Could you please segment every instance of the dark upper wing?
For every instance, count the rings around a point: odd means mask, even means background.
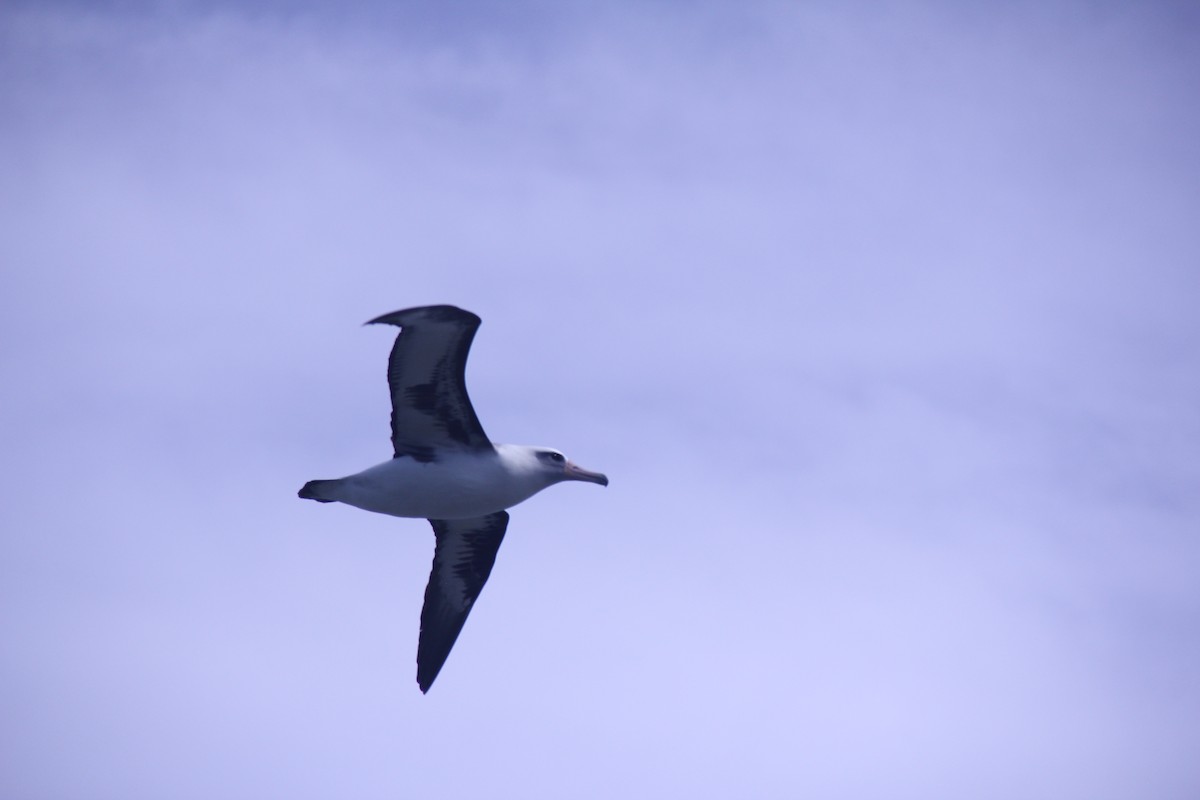
[[[410,456],[422,462],[433,461],[436,449],[446,448],[471,451],[490,450],[492,445],[482,428],[470,402],[465,385],[465,365],[472,340],[481,321],[478,316],[452,306],[443,305],[407,309],[380,316],[366,324],[385,323],[402,327],[389,357],[388,376],[392,402],[392,439],[395,457]]]
[[[417,679],[422,693],[427,692],[446,660],[478,595],[489,577],[509,520],[508,512],[501,511],[483,517],[449,520],[430,520],[437,538],[432,570],[425,594],[417,659],[418,666]]]

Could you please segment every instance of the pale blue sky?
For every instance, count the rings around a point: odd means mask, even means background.
[[[335,17],[318,5],[8,3],[0,13],[0,666],[0,796],[36,798],[704,797],[1169,799],[1200,796],[1200,242],[1197,16],[1180,4],[1048,4],[634,3],[579,4],[359,5]],[[613,484],[557,487],[516,508],[494,574],[430,695],[414,684],[417,620],[433,547],[428,525],[297,500],[305,480],[354,472],[389,455],[385,363],[392,333],[360,324],[395,308],[444,301],[483,316],[467,377],[482,424],[496,440],[557,446]]]

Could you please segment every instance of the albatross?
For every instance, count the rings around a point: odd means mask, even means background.
[[[608,486],[607,476],[581,468],[553,448],[493,443],[485,434],[467,395],[464,366],[481,318],[455,306],[437,305],[399,310],[370,320],[367,324],[388,324],[401,328],[390,353],[387,374],[392,403],[391,436],[394,454],[390,460],[341,479],[308,481],[299,491],[299,497],[324,503],[339,502],[365,510],[399,517],[428,519],[436,537],[432,570],[424,595],[417,655],[417,681],[422,694],[428,691],[445,662],[491,572],[510,518],[506,510],[548,487],[564,481],[583,481]]]

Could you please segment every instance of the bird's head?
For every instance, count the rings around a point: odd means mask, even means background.
[[[539,468],[552,482],[571,480],[591,482],[604,486],[608,486],[608,479],[604,474],[583,469],[568,459],[559,451],[549,448],[539,447],[532,449]]]

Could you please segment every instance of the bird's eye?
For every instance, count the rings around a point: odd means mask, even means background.
[[[556,463],[564,463],[565,459],[563,455],[559,453],[550,453],[549,456],[550,460]]]

